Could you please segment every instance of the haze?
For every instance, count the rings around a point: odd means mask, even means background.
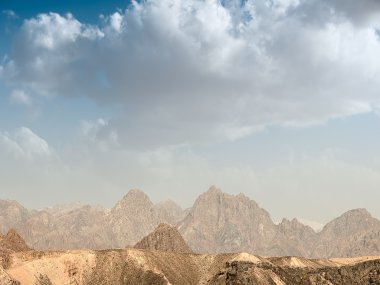
[[[140,188],[155,201],[172,199],[184,207],[190,206],[198,195],[214,184],[226,192],[234,194],[242,192],[270,212],[275,220],[284,217],[296,217],[323,223],[352,208],[367,208],[375,217],[380,218],[380,120],[380,2],[376,0],[328,0],[218,1],[214,0],[80,1],[36,1],[2,0],[0,7],[0,199],[13,199],[30,208],[41,208],[56,204],[80,201],[110,207],[131,188]]]

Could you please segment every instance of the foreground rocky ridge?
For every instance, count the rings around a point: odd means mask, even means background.
[[[244,253],[201,255],[171,252],[142,250],[129,248],[121,250],[82,251],[84,250],[69,251],[21,252],[12,254],[10,264],[6,269],[0,268],[0,285],[63,285],[67,284],[88,285],[106,285],[110,284],[117,285],[137,284],[168,285],[204,285],[241,284],[264,285],[353,285],[380,284],[380,257],[367,257],[359,259],[348,259],[332,260],[322,259],[314,260],[294,257],[264,258]]]
[[[260,207],[256,202],[241,194],[235,196],[224,193],[215,187],[211,187],[208,191],[198,197],[193,206],[185,211],[171,201],[157,204],[152,203],[147,195],[139,190],[131,190],[110,210],[78,204],[66,207],[59,206],[39,211],[26,209],[14,201],[0,201],[0,232],[4,233],[10,228],[15,228],[25,239],[30,246],[38,250],[55,249],[78,249],[82,248],[95,249],[122,248],[128,245],[133,245],[151,232],[159,223],[167,223],[176,226],[186,242],[195,253],[247,252],[267,256],[282,256],[287,255],[313,257],[345,257],[367,255],[380,255],[380,221],[374,218],[364,209],[352,210],[333,220],[317,233],[311,228],[294,219],[290,221],[285,218],[278,226],[273,222],[268,212]]]

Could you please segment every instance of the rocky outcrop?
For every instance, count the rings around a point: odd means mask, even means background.
[[[169,251],[181,253],[191,253],[191,250],[184,240],[181,235],[176,228],[167,224],[162,224],[158,225],[156,229],[151,233],[145,237],[134,246],[134,248],[141,249],[154,250],[165,251]]]
[[[27,251],[31,250],[20,235],[13,229],[10,229],[6,235],[4,236],[0,236],[0,267],[7,268],[11,262],[10,257],[11,254],[16,252],[20,252]]]
[[[30,249],[23,239],[14,229],[10,229],[6,235],[2,237],[0,235],[0,250],[2,249],[6,249],[11,251],[14,252],[26,251],[30,250]]]

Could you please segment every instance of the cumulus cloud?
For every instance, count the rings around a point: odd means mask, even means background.
[[[373,111],[379,108],[380,72],[380,42],[376,32],[379,28],[379,2],[375,0],[347,1],[286,0],[276,1],[228,1],[151,0],[139,3],[134,1],[123,13],[117,12],[107,17],[97,26],[81,23],[71,15],[43,14],[25,21],[13,45],[12,52],[3,67],[3,79],[10,84],[22,83],[35,93],[46,96],[88,96],[101,104],[121,106],[121,115],[107,124],[104,129],[117,130],[118,140],[126,145],[142,146],[195,143],[238,138],[272,125],[287,125],[296,126],[320,123],[332,118]]]

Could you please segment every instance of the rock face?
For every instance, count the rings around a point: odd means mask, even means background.
[[[257,203],[242,194],[235,196],[225,194],[215,187],[211,187],[208,191],[200,196],[195,202],[192,208],[184,220],[179,224],[178,229],[191,248],[196,252],[233,252],[242,251],[255,252],[259,254],[265,254],[269,250],[266,246],[268,242],[273,240],[276,235],[276,227],[269,215],[265,210],[260,208]]]
[[[378,254],[380,250],[380,221],[374,218],[364,209],[355,209],[347,212],[327,224],[319,234],[311,255],[314,256],[339,257]]]
[[[276,250],[276,255],[281,256],[287,255],[300,256],[310,256],[310,248],[312,248],[316,240],[317,236],[314,230],[308,226],[301,223],[296,219],[289,220],[283,219],[281,223],[277,227],[277,233],[273,243],[272,244],[272,248]]]
[[[182,220],[185,216],[186,215],[185,211],[174,202],[170,200],[166,200],[168,201],[161,202],[155,205],[154,209],[158,216],[160,221],[165,221],[170,224],[172,225],[176,224]]]
[[[161,222],[154,205],[146,194],[139,190],[131,190],[127,195],[112,208],[109,217],[110,224],[118,245],[125,246],[125,244],[133,244],[150,232]]]
[[[184,254],[171,252],[130,249],[122,250],[39,252],[14,253],[11,257],[12,261],[7,269],[2,270],[0,266],[0,284],[13,285],[29,285],[33,284],[44,285],[64,285],[68,284],[85,285],[134,285],[138,284],[155,285],[180,285],[184,284],[193,285],[235,285],[239,284],[264,285],[370,285],[380,284],[380,259],[365,257],[360,260],[356,259],[337,260],[311,260],[292,257],[269,259],[243,253],[208,255]]]
[[[192,207],[184,211],[172,201],[154,204],[145,193],[139,190],[132,190],[110,210],[78,204],[54,207],[38,211],[26,209],[14,201],[0,201],[0,233],[5,234],[8,229],[15,228],[31,247],[35,249],[78,249],[83,248],[96,249],[119,248],[134,244],[152,231],[161,223],[171,224],[176,226],[186,242],[193,251],[199,253],[232,252],[246,252],[270,256],[294,255],[318,258],[322,257],[375,255],[380,254],[380,221],[374,218],[364,209],[351,210],[330,222],[318,233],[296,220],[284,220],[278,225],[274,224],[268,212],[258,206],[256,202],[241,194],[236,196],[227,194],[212,186],[208,191],[199,196]]]
[[[141,249],[154,250],[165,251],[169,251],[181,253],[191,253],[191,250],[184,240],[181,235],[176,228],[167,224],[162,224],[158,225],[156,229],[151,233],[145,237],[134,246],[134,248]]]

